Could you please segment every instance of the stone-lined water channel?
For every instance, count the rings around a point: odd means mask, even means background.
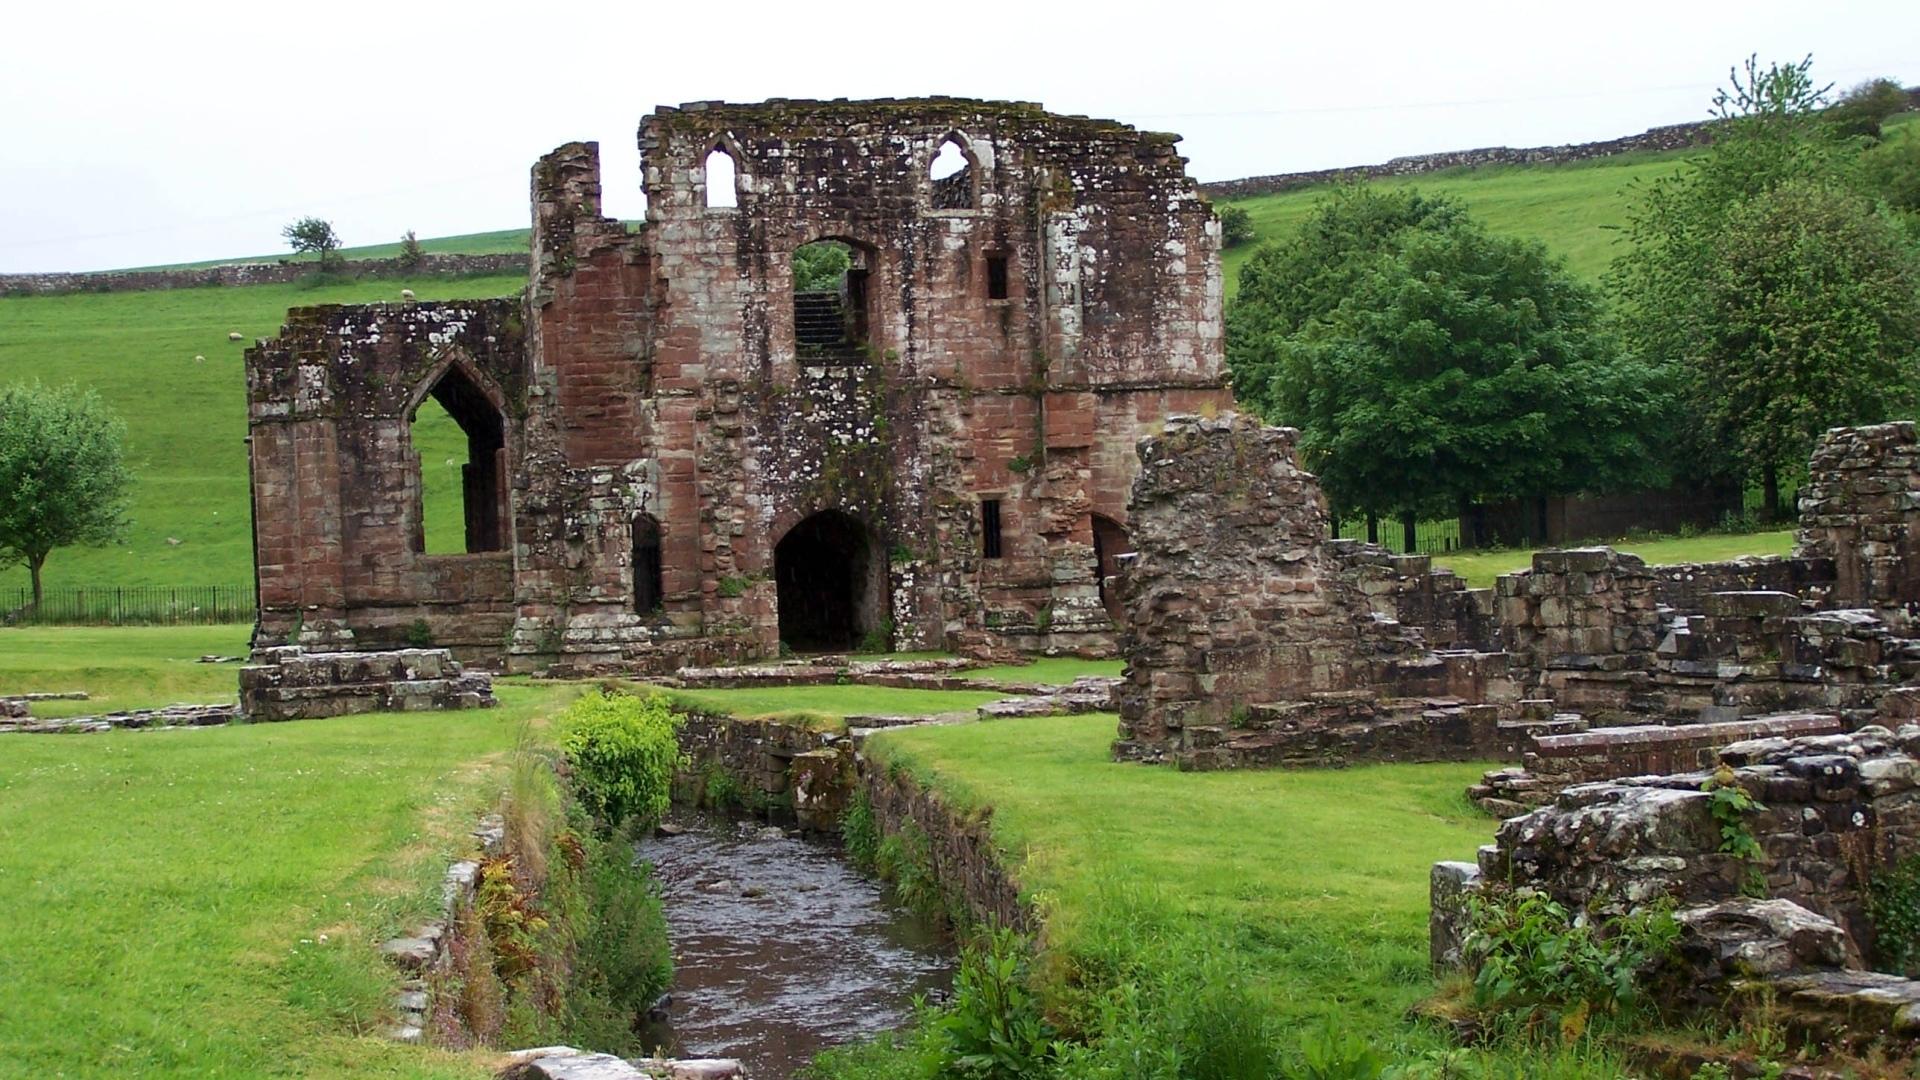
[[[668,1018],[649,1033],[674,1055],[740,1058],[755,1080],[788,1078],[822,1049],[905,1025],[914,995],[947,988],[952,959],[936,929],[886,899],[879,887],[848,867],[836,843],[797,836],[757,821],[738,821],[677,810],[671,825],[685,831],[646,840],[637,851],[656,868],[673,945],[675,972]]]

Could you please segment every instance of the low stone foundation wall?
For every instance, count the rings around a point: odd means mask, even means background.
[[[1849,734],[1765,738],[1732,744],[1717,754],[1738,784],[1763,805],[1743,818],[1763,855],[1752,865],[1727,852],[1704,785],[1711,774],[1701,771],[1580,785],[1563,790],[1551,804],[1505,822],[1474,864],[1446,864],[1459,885],[1474,877],[1538,888],[1570,908],[1618,913],[1659,896],[1670,896],[1683,905],[1712,903],[1739,896],[1758,885],[1766,897],[1793,901],[1838,923],[1858,955],[1873,955],[1872,929],[1865,915],[1865,889],[1873,871],[1920,851],[1920,725],[1908,725],[1897,733],[1871,726]],[[1461,913],[1437,900],[1435,935],[1458,936],[1438,924]]]
[[[899,835],[910,827],[926,837],[928,861],[935,879],[946,893],[962,902],[975,920],[1031,933],[1038,928],[1038,918],[1021,899],[1017,882],[1003,862],[1003,854],[992,838],[990,811],[964,814],[949,805],[939,793],[908,772],[875,766],[870,760],[861,759],[860,777],[876,826],[883,835]]]
[[[231,703],[171,705],[156,709],[118,711],[106,714],[58,718],[36,718],[29,716],[24,699],[0,699],[0,733],[62,734],[67,733],[94,733],[115,730],[154,730],[219,726],[232,722],[239,717],[238,707]],[[9,712],[5,707],[9,700],[19,701],[18,712]]]
[[[1840,718],[1830,714],[1790,713],[1703,724],[1625,726],[1534,736],[1523,755],[1523,766],[1487,772],[1481,783],[1469,789],[1468,796],[1488,811],[1504,818],[1550,802],[1563,790],[1574,785],[1639,776],[1694,771],[1714,766],[1721,749],[1735,743],[1758,738],[1835,734],[1845,730]]]
[[[259,650],[239,674],[241,711],[250,721],[276,721],[382,711],[415,711],[495,706],[489,674],[465,671],[445,649],[412,649],[383,652],[308,652],[296,645]]]

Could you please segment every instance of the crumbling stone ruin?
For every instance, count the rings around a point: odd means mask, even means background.
[[[399,712],[494,707],[491,676],[483,672],[466,672],[446,649],[414,649],[379,652],[308,652],[297,645],[257,650],[251,662],[239,670],[240,712],[249,721],[274,721],[337,716],[368,712]]]
[[[1318,484],[1295,463],[1292,433],[1225,415],[1217,420],[1178,416],[1140,445],[1141,469],[1128,510],[1136,545],[1120,588],[1130,629],[1117,756],[1200,767],[1502,757],[1528,764],[1494,773],[1473,793],[1492,809],[1511,813],[1549,800],[1565,784],[1702,766],[1721,745],[1758,736],[1833,733],[1920,717],[1920,643],[1910,615],[1920,595],[1920,445],[1911,422],[1832,430],[1812,456],[1795,556],[1657,568],[1604,548],[1537,553],[1531,570],[1501,577],[1493,589],[1471,589],[1420,560],[1328,538]]]
[[[533,250],[528,291],[515,299],[295,309],[279,337],[247,353],[259,621],[256,644],[387,649],[424,635],[464,659],[519,671],[620,669],[647,672],[863,644],[987,654],[1035,648],[1110,655],[1116,640],[1104,580],[1130,542],[1126,498],[1138,468],[1133,443],[1167,416],[1224,407],[1217,225],[1168,136],[1015,103],[941,99],[703,104],[658,109],[640,124],[647,220],[636,227],[602,216],[597,146],[573,142],[540,159],[533,171]],[[414,413],[432,395],[465,431],[465,554],[425,554]],[[820,243],[841,268],[818,281]]]

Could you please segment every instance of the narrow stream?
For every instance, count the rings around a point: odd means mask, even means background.
[[[669,1016],[649,1033],[673,1055],[740,1058],[754,1080],[785,1080],[824,1048],[905,1025],[914,995],[947,988],[952,964],[936,929],[887,900],[878,887],[850,868],[832,842],[795,837],[776,827],[676,810],[672,825],[685,831],[644,841],[637,852],[656,866],[673,946],[675,970]]]

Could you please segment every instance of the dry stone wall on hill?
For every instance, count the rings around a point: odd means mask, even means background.
[[[24,273],[0,274],[0,296],[15,296],[146,291],[293,283],[320,270],[315,262],[278,262],[240,263],[193,268],[62,273]],[[417,266],[405,267],[396,259],[343,260],[336,272],[357,278],[468,276],[525,272],[529,256],[521,252],[490,254],[427,254]]]

